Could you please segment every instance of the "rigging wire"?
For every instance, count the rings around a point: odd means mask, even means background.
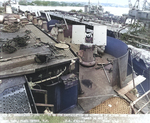
[[[133,86],[134,88],[132,89],[135,89],[136,85],[135,87],[135,83],[134,76],[135,72],[133,68],[133,67],[132,54],[131,56],[132,50],[130,49],[129,48],[131,62],[132,75],[133,82]]]
[[[39,81],[33,83],[37,84],[42,83],[53,79],[57,78],[63,74],[66,70],[66,66],[64,69],[64,70],[57,75],[46,79]]]
[[[144,93],[146,93],[146,92],[143,86],[141,85],[143,84],[140,84],[141,88],[142,88]],[[149,101],[150,99],[148,95],[147,94],[146,96]],[[144,75],[145,70],[144,69],[142,75]],[[148,84],[149,84],[149,83],[148,82]]]

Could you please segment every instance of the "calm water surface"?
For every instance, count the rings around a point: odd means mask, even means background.
[[[65,6],[66,7],[60,6],[55,6],[57,7],[51,6],[20,6],[20,9],[24,11],[28,10],[29,11],[45,10],[58,10],[69,11],[73,9],[76,10],[80,10],[81,8],[84,12],[84,7],[79,7]],[[108,11],[113,14],[116,15],[121,16],[123,14],[128,14],[129,8],[114,7],[103,7],[104,9],[104,11]],[[18,6],[16,5],[12,5],[16,7]]]

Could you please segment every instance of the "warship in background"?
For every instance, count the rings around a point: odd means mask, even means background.
[[[104,7],[103,9],[102,5],[100,5],[99,0],[97,5],[92,5],[90,1],[91,0],[89,0],[88,5],[85,5],[84,7],[84,11],[85,13],[91,15],[95,15],[92,17],[96,16],[95,17],[93,20],[97,18],[99,19],[97,20],[104,20],[104,22],[108,22],[112,24],[114,23],[125,24],[126,16],[122,15],[123,16],[117,16],[108,11],[105,11],[104,13]]]
[[[128,14],[122,14],[122,16],[116,16],[107,11],[105,12],[104,13],[103,8],[98,2],[98,5],[91,5],[90,1],[89,0],[88,5],[85,6],[85,13],[86,13],[90,16],[83,16],[84,20],[88,20],[102,24],[104,24],[108,26],[108,27],[111,26],[113,31],[114,37],[120,39],[124,41],[125,43],[130,44],[138,48],[143,48],[141,49],[149,50],[150,46],[150,39],[149,35],[150,19],[150,4],[146,1],[148,0],[144,0],[144,4],[143,2],[141,9],[140,7],[141,3],[140,0],[136,0],[135,4],[133,5],[132,6],[131,0],[129,0],[129,6],[130,10],[129,10]],[[117,27],[117,29],[114,29],[114,27]]]

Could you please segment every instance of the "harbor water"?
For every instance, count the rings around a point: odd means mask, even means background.
[[[39,10],[37,11],[44,10],[60,10],[64,11],[77,10],[81,10],[79,9],[83,10],[84,13],[84,7],[80,7],[66,6],[24,6],[20,5],[20,9],[24,11],[29,10],[27,11],[33,12],[31,11],[35,11]],[[104,8],[104,12],[107,11],[111,13],[112,14],[113,14],[117,16],[121,16],[123,14],[128,14],[129,8],[114,7],[102,7]],[[11,5],[17,8],[18,5]]]

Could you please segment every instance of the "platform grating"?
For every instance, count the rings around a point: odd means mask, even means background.
[[[126,100],[119,97],[112,97],[110,98],[99,105],[88,111],[89,114],[130,114],[131,112],[130,106],[128,102]]]

